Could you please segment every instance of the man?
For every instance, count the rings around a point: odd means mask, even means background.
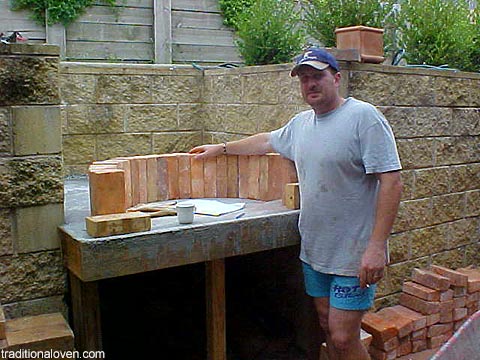
[[[359,338],[363,313],[372,306],[376,284],[382,278],[387,260],[386,243],[396,215],[402,188],[399,172],[401,168],[392,131],[386,119],[370,104],[351,98],[345,99],[338,94],[341,77],[338,64],[334,57],[323,49],[308,49],[297,61],[290,76],[298,76],[303,98],[313,109],[298,114],[283,127],[270,133],[261,133],[241,140],[220,144],[198,146],[190,150],[199,158],[223,154],[263,154],[276,151],[295,162],[300,185],[301,203],[299,226],[301,237],[301,257],[307,294],[313,297],[321,327],[325,331],[330,360],[371,359]]]

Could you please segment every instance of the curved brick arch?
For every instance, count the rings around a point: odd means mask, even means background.
[[[264,155],[223,155],[212,158],[202,159],[195,159],[193,155],[186,153],[167,154],[127,157],[121,157],[108,160],[95,162],[89,166],[88,174],[89,178],[91,215],[101,215],[124,212],[130,207],[143,203],[175,199],[202,198],[246,198],[267,201],[281,199],[285,184],[297,181],[296,171],[293,162],[275,153],[271,153]]]

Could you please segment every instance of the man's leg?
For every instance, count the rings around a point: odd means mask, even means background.
[[[317,312],[319,320],[320,327],[321,327],[325,335],[329,360],[341,360],[336,355],[333,344],[331,339],[329,327],[329,310],[330,306],[328,297],[315,297],[314,302]]]
[[[332,307],[329,308],[328,326],[331,340],[334,350],[336,356],[335,360],[370,360],[370,357],[360,338],[361,319],[365,311],[349,310],[342,310]]]

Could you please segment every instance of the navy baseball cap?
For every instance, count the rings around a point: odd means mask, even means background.
[[[298,69],[303,65],[308,65],[315,68],[319,70],[324,70],[330,66],[332,68],[339,73],[339,66],[334,56],[325,50],[318,48],[308,48],[302,55],[298,56],[295,60],[295,65],[290,74],[292,77],[297,76]]]

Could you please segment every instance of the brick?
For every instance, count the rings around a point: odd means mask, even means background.
[[[449,279],[451,283],[451,285],[460,286],[467,286],[468,277],[460,272],[444,267],[435,265],[431,265],[431,269],[432,271]]]
[[[463,324],[467,319],[467,317],[465,318],[454,322],[454,331],[457,331]]]
[[[178,175],[179,197],[182,199],[187,199],[191,198],[191,191],[192,193],[191,184],[191,178],[190,157],[193,155],[187,154],[177,154],[178,164]]]
[[[448,301],[453,299],[453,295],[454,293],[452,289],[448,289],[448,290],[440,292],[440,297],[439,301],[441,302]]]
[[[371,344],[375,346],[377,348],[382,350],[386,352],[389,352],[395,349],[399,346],[399,339],[397,336],[393,337],[390,339],[383,341],[380,338],[372,336],[372,340]]]
[[[388,340],[397,336],[398,330],[390,323],[377,314],[371,313],[366,313],[362,320],[362,328],[373,336],[373,342],[375,339],[378,341],[384,342]]]
[[[462,307],[464,308],[455,308],[453,311],[453,321],[455,322],[463,319],[467,317],[468,313],[468,311],[466,307]]]
[[[476,292],[474,293],[469,293],[466,298],[466,304],[469,305],[473,303],[478,302],[480,299],[480,292]]]
[[[360,339],[363,345],[368,349],[368,348],[371,343],[373,338],[371,334],[365,331],[364,329],[360,329]]]
[[[451,286],[451,290],[453,291],[453,296],[454,298],[459,297],[465,296],[467,293],[467,287],[453,286]]]
[[[480,291],[480,269],[468,268],[461,268],[456,271],[466,275],[467,275],[468,278],[467,283],[467,289],[468,293],[473,293],[479,291]]]
[[[27,317],[23,317],[7,321],[7,339],[9,351],[17,351],[22,349],[39,350],[74,350],[73,333],[72,331],[62,316],[58,313]]]
[[[429,327],[428,326],[427,333],[427,338],[430,338],[438,336],[447,333],[453,329],[453,323],[448,323],[446,324],[436,324]]]
[[[449,301],[440,302],[439,305],[439,309],[441,313],[444,312],[449,312],[453,310],[454,308],[454,304],[453,300],[449,300]]]
[[[205,185],[204,192],[206,198],[215,198],[217,193],[216,184],[216,171],[217,167],[216,162],[216,158],[214,157],[204,159],[204,187]]]
[[[2,340],[6,339],[6,320],[3,308],[0,304],[0,340]]]
[[[429,302],[406,293],[402,293],[400,297],[400,304],[411,309],[419,312],[425,315],[435,314],[439,312],[439,302]]]
[[[415,340],[425,340],[427,337],[427,328],[422,328],[422,329],[412,332],[411,337],[412,341]]]
[[[478,304],[470,304],[472,305],[467,305],[467,315],[469,316],[473,315],[477,310],[478,312]]]
[[[228,155],[227,158],[227,198],[239,198],[239,181],[238,156],[234,155]]]
[[[226,198],[228,191],[227,187],[228,183],[227,155],[221,155],[216,158],[217,163],[216,174],[216,197],[221,198]]]
[[[115,169],[117,170],[109,170],[89,172],[90,201],[91,215],[102,215],[116,213],[122,213],[126,211],[125,180],[125,172],[122,170]]]
[[[112,160],[108,160],[104,161],[104,162],[116,164],[117,168],[123,170],[125,173],[125,187],[126,207],[128,208],[133,206],[132,197],[131,171],[130,166],[130,161],[127,159],[110,159]]]
[[[205,193],[204,190],[205,185],[204,184],[204,159],[196,159],[193,155],[190,159],[191,173],[191,198],[203,198]]]
[[[157,161],[158,155],[149,155],[145,156],[146,160],[146,183],[147,195],[146,202],[154,202],[158,200],[157,196],[158,196],[157,184],[158,174],[158,170]]]
[[[449,323],[453,322],[453,310],[451,311],[445,312],[441,312],[440,315],[440,319],[439,323]]]
[[[282,174],[282,157],[278,154],[267,154],[269,166],[268,171],[269,174],[268,179],[268,194],[267,199],[271,200],[280,199],[282,198],[284,189],[284,184],[281,177],[278,175]]]
[[[412,353],[414,353],[422,351],[427,349],[427,339],[419,339],[417,340],[412,340]]]
[[[389,308],[394,311],[395,311],[400,314],[411,319],[412,321],[412,331],[416,331],[425,328],[427,325],[427,320],[426,316],[418,312],[408,308],[401,305],[396,305]]]
[[[438,336],[427,338],[427,348],[430,349],[435,349],[441,347],[445,341],[445,337],[444,335],[440,335]]]
[[[411,281],[408,281],[403,283],[402,291],[406,293],[428,301],[440,301],[440,291],[436,290]]]
[[[167,164],[168,184],[168,189],[169,199],[179,199],[179,191],[178,176],[179,178],[178,169],[178,159],[176,154],[164,154],[164,158]]]
[[[451,285],[449,279],[445,277],[428,270],[419,269],[415,267],[412,272],[412,280],[420,284],[436,290],[444,291],[448,289]]]
[[[169,183],[168,166],[167,155],[162,153],[157,159],[157,199],[161,201],[171,199],[169,198],[175,199],[172,197],[170,197],[169,188]],[[203,178],[203,169],[202,171],[202,180]]]
[[[410,334],[413,330],[413,320],[387,307],[388,308],[384,308],[376,313],[381,316],[388,321],[393,325],[394,325],[398,332],[398,338],[402,338]]]
[[[466,306],[466,296],[462,296],[462,297],[453,298],[454,302],[454,308],[461,308]]]
[[[407,336],[405,337],[400,339],[400,343],[397,349],[397,357],[405,356],[406,355],[411,353],[412,351],[412,343],[409,336]]]
[[[260,195],[260,185],[259,181],[260,175],[260,155],[249,155],[249,165],[248,170],[249,168],[248,181],[248,198],[253,199],[259,199]]]
[[[249,156],[245,155],[241,155],[239,156],[238,157],[238,166],[239,188],[239,197],[242,198],[248,198],[249,194],[249,186],[248,182],[249,176]]]
[[[147,193],[148,189],[147,184],[147,161],[148,157],[146,156],[137,156],[133,158],[133,161],[137,163],[138,165],[138,184],[139,202],[142,203],[146,203],[147,201]]]
[[[387,352],[383,351],[371,345],[368,350],[368,351],[371,356],[372,360],[392,360],[396,359],[397,355],[396,349],[392,350],[393,351]]]
[[[427,327],[437,323],[440,321],[440,313],[435,313],[433,314],[427,315],[426,318]]]

